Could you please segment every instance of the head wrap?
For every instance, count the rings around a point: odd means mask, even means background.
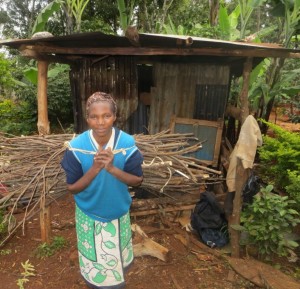
[[[113,112],[116,116],[117,108],[117,106],[115,101],[111,95],[103,92],[95,92],[89,97],[86,103],[86,114],[88,117],[90,107],[93,103],[102,102],[108,102],[111,106]]]

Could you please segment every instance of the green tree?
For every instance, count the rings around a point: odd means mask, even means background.
[[[12,76],[14,71],[12,61],[6,58],[4,53],[0,53],[0,98],[1,100],[1,95],[4,95],[6,90],[11,90],[14,84],[14,80]]]
[[[6,17],[7,22],[3,26],[3,35],[9,38],[29,38],[31,35],[32,28],[35,20],[38,14],[46,2],[45,0],[37,0],[33,1],[25,0],[4,0],[3,2],[5,7]]]
[[[291,44],[292,37],[297,34],[299,30],[300,16],[300,0],[291,0],[293,1],[285,0],[280,1],[276,0],[271,1],[274,7],[273,11],[273,15],[279,18],[281,25],[279,31],[279,39],[281,39],[284,47],[289,48]],[[272,95],[266,105],[265,113],[260,116],[268,122],[275,101],[276,95],[276,84],[280,82],[281,72],[284,65],[285,60],[284,58],[278,59],[272,59],[271,64],[266,74],[266,84],[268,89]],[[262,131],[266,132],[268,126],[264,126]]]

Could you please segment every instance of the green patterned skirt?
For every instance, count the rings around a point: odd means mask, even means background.
[[[78,246],[80,271],[83,277],[89,286],[96,289],[116,288],[124,288],[125,284],[124,277],[124,271],[131,263],[133,259],[132,236],[130,222],[130,216],[129,212],[120,218],[106,223],[93,220],[85,214],[76,206],[76,227]]]

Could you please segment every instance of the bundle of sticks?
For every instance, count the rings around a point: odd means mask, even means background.
[[[202,143],[191,133],[182,134],[178,133],[172,134],[167,130],[153,135],[136,135],[135,139],[138,146],[144,157],[143,169],[144,175],[143,188],[155,194],[163,194],[169,197],[177,193],[186,193],[199,191],[199,185],[215,182],[220,182],[221,178],[221,172],[210,168],[201,161],[191,155],[201,149]]]
[[[5,209],[7,213],[6,218],[11,221],[16,208],[22,207],[25,213],[22,221],[17,224],[10,225],[14,229],[22,225],[24,229],[25,221],[36,213],[44,206],[62,196],[66,193],[65,174],[61,167],[60,162],[66,149],[70,149],[67,142],[75,136],[71,134],[55,134],[40,136],[26,136],[16,137],[0,134],[0,209]],[[187,193],[199,190],[199,186],[205,182],[218,182],[222,179],[221,172],[209,168],[195,158],[188,155],[201,149],[201,143],[191,134],[172,134],[167,130],[153,135],[135,135],[136,143],[144,157],[143,169],[144,173],[144,180],[141,188],[156,194],[163,194],[171,198],[175,192]]]

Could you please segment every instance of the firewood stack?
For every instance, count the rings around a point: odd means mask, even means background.
[[[25,221],[40,210],[41,204],[46,205],[62,196],[66,193],[65,176],[60,164],[64,152],[66,148],[64,144],[73,138],[73,134],[56,134],[40,136],[25,136],[17,137],[0,134],[0,209],[7,209],[9,220],[16,210],[20,208],[25,212],[23,221],[16,226],[24,225]],[[172,134],[167,130],[154,135],[135,135],[136,143],[144,157],[143,169],[144,173],[144,180],[141,188],[152,193],[173,198],[176,193],[188,193],[198,191],[201,184],[209,182],[220,182],[222,178],[221,172],[209,168],[195,158],[187,155],[201,149],[201,143],[191,134]]]
[[[136,143],[144,157],[143,169],[144,175],[143,188],[155,194],[162,194],[171,197],[177,193],[185,193],[198,192],[200,185],[207,183],[220,181],[221,172],[209,168],[199,160],[188,155],[198,151],[202,147],[201,142],[190,133],[184,134],[171,134],[168,130],[152,135],[136,135]]]

